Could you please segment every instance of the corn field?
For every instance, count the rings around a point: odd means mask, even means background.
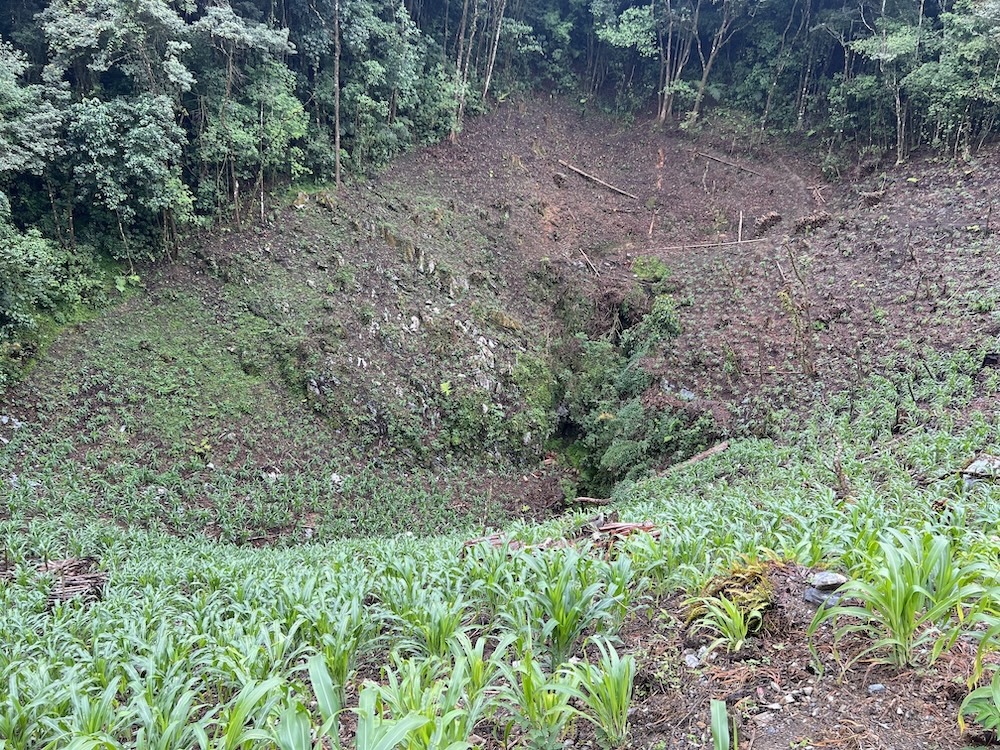
[[[820,608],[813,629],[832,623],[836,639],[859,633],[869,640],[871,653],[902,668],[932,661],[963,636],[976,639],[986,680],[989,654],[1000,635],[1000,604],[996,560],[1000,558],[1000,487],[987,482],[965,486],[954,470],[974,452],[999,449],[998,425],[980,413],[958,424],[949,414],[970,394],[968,377],[959,372],[928,400],[920,424],[898,440],[877,433],[885,396],[876,383],[863,401],[796,426],[790,440],[744,439],[723,455],[662,478],[619,486],[614,499],[623,519],[650,520],[664,530],[658,538],[639,533],[606,550],[583,540],[564,545],[540,544],[543,540],[572,538],[585,519],[580,513],[540,525],[514,524],[504,532],[519,546],[464,545],[461,536],[398,536],[257,549],[110,523],[36,518],[24,493],[4,503],[0,608],[0,745],[5,750],[138,748],[159,750],[352,747],[361,750],[462,750],[491,737],[507,746],[560,748],[568,728],[581,721],[593,725],[598,742],[608,749],[628,744],[637,660],[623,651],[619,635],[628,618],[645,616],[669,595],[696,596],[711,577],[739,562],[774,559],[842,571],[852,579],[845,589],[855,604]],[[103,581],[98,598],[54,596],[66,576],[56,561],[92,559]],[[727,638],[726,607],[717,607],[701,625]],[[837,496],[832,468],[834,455],[851,484],[850,496]],[[995,691],[979,689],[969,710],[985,717]],[[820,666],[850,669],[857,654]]]

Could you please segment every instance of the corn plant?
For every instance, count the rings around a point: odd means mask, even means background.
[[[709,652],[723,646],[728,653],[734,653],[741,650],[752,632],[760,628],[763,620],[763,608],[759,606],[745,610],[724,595],[719,596],[701,597],[687,600],[686,606],[697,605],[704,610],[704,614],[697,619],[692,629],[693,633],[707,631],[716,636],[707,647]]]
[[[20,674],[11,671],[8,677],[6,693],[0,704],[0,735],[6,742],[6,750],[27,750],[43,744],[42,740],[50,735],[51,727],[47,719],[69,711],[69,696],[64,687],[51,679],[44,667],[32,685],[27,672]]]
[[[447,600],[440,592],[423,596],[422,601],[416,603],[398,618],[404,637],[399,646],[415,653],[430,657],[442,658],[448,653],[450,640],[466,629],[465,621],[470,618],[471,612],[466,602],[460,596],[452,600]]]
[[[398,670],[390,668],[386,670],[387,684],[379,689],[380,699],[394,717],[418,716],[425,720],[424,724],[410,732],[405,743],[406,750],[463,750],[472,746],[468,741],[474,725],[474,718],[470,714],[464,699],[468,682],[465,660],[459,658],[447,679],[442,663],[432,659],[401,661],[394,657]]]
[[[570,688],[575,688],[575,675],[571,672],[563,671],[547,676],[529,651],[521,655],[520,659],[511,665],[504,664],[502,668],[508,682],[502,691],[502,699],[512,716],[512,721],[521,727],[532,750],[555,750],[561,746],[560,739],[573,713],[569,700],[572,694]]]
[[[959,710],[958,722],[961,730],[965,732],[965,716],[971,716],[987,731],[996,732],[1000,731],[1000,671],[997,671],[989,684],[978,688],[969,693],[963,701]]]
[[[178,662],[161,680],[159,675],[147,672],[142,678],[131,664],[125,666],[130,675],[129,688],[132,694],[129,711],[136,717],[135,750],[165,750],[176,747],[207,747],[208,741],[205,726],[212,716],[197,701],[194,678],[184,679],[182,675],[182,663]]]
[[[478,638],[474,644],[466,633],[460,633],[451,641],[451,654],[456,666],[461,662],[466,676],[466,705],[471,724],[475,725],[482,716],[491,714],[495,703],[492,693],[495,686],[502,676],[502,666],[507,649],[514,640],[514,635],[508,634],[499,639],[489,657],[485,655],[488,640],[484,637]]]
[[[738,747],[738,743],[731,744],[730,724],[726,701],[712,699],[710,702],[711,720],[711,732],[713,740],[713,750],[730,750],[734,747]]]
[[[381,621],[366,610],[359,595],[335,603],[330,607],[336,614],[332,617],[329,610],[324,611],[313,624],[314,631],[320,638],[319,650],[337,693],[336,699],[337,705],[343,707],[346,700],[346,686],[353,678],[361,655],[378,647],[382,640],[380,635]]]
[[[95,700],[88,694],[89,685],[84,685],[71,691],[71,699],[72,715],[48,722],[53,731],[52,738],[57,739],[77,737],[88,737],[103,743],[116,744],[115,737],[119,734],[120,730],[131,722],[132,716],[123,706],[118,705],[117,697],[119,680],[117,677]]]
[[[633,694],[636,665],[634,657],[628,654],[622,659],[612,645],[596,641],[601,657],[597,665],[584,663],[571,667],[572,677],[569,693],[583,704],[584,710],[577,712],[596,727],[601,745],[607,748],[619,748],[627,742],[629,731],[628,714]]]
[[[949,622],[953,612],[961,622],[964,617],[964,605],[977,599],[984,591],[976,581],[981,569],[979,565],[956,566],[952,559],[951,544],[945,537],[917,533],[906,536],[894,533],[880,543],[882,562],[874,571],[874,583],[854,579],[841,587],[839,592],[845,600],[861,599],[861,606],[846,603],[827,608],[820,607],[808,631],[811,641],[821,624],[831,619],[834,625],[834,641],[838,642],[850,634],[859,633],[870,638],[873,643],[843,665],[845,671],[859,659],[880,650],[888,651],[888,655],[879,659],[899,667],[913,665],[918,649],[932,645],[931,661],[954,642],[960,632],[959,625]]]
[[[524,568],[523,557],[511,551],[508,546],[494,547],[490,545],[479,545],[469,550],[467,560],[468,575],[474,583],[476,591],[482,599],[489,614],[493,616],[502,610],[514,592],[524,587],[518,580]]]
[[[629,611],[635,607],[636,601],[650,585],[649,579],[638,574],[631,555],[621,554],[605,568],[608,595],[614,599],[613,620],[615,627],[620,629]]]
[[[541,625],[537,635],[539,642],[547,651],[552,670],[566,662],[575,652],[587,628],[598,628],[613,618],[617,600],[605,591],[604,585],[591,560],[575,550],[564,550],[557,553],[529,559],[527,564],[534,576],[518,614],[520,621],[514,620],[517,627],[534,629],[535,622]]]
[[[312,723],[308,710],[296,700],[280,714],[277,726],[271,733],[271,739],[280,750],[313,750],[312,735]]]
[[[370,684],[363,687],[359,694],[359,702],[357,708],[351,710],[357,715],[357,729],[354,746],[355,750],[393,750],[406,742],[409,735],[423,727],[427,722],[426,717],[409,714],[394,720],[384,719],[378,709],[379,687]]]
[[[249,682],[230,703],[222,708],[218,717],[210,723],[213,729],[212,738],[216,750],[243,750],[251,746],[253,742],[261,740],[270,740],[272,736],[266,728],[272,712],[278,703],[280,697],[278,692],[284,683],[279,679],[273,678],[260,683]]]
[[[336,682],[330,673],[324,655],[314,655],[307,663],[307,669],[323,722],[318,731],[318,736],[329,736],[334,747],[339,750],[340,744],[340,716],[345,708],[346,701],[343,684]]]

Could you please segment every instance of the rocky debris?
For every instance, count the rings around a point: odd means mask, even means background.
[[[759,726],[764,726],[770,723],[774,718],[774,713],[768,712],[766,711],[755,715],[752,719],[753,722]]]
[[[849,580],[846,576],[832,571],[819,571],[811,577],[811,586],[806,589],[803,594],[804,600],[812,605],[831,607],[837,605],[843,596],[834,592]]]
[[[997,482],[1000,478],[1000,457],[987,454],[980,454],[959,472],[967,486],[979,481]]]
[[[0,415],[0,426],[5,426],[14,431],[20,429],[24,424],[15,417],[8,415]],[[6,445],[11,441],[7,438],[0,436],[0,444]]]
[[[887,691],[884,685],[879,683],[873,683],[868,686],[867,691],[869,695],[878,695],[883,694]]]
[[[821,227],[828,223],[832,218],[828,212],[824,211],[818,211],[801,218],[796,221],[793,228],[794,234],[801,234],[812,231]]]
[[[839,594],[825,591],[812,587],[808,587],[803,594],[803,599],[810,604],[829,607],[836,606],[843,597]]]
[[[696,669],[701,665],[701,661],[697,655],[693,653],[688,653],[684,655],[684,661],[687,668],[692,670]]]
[[[757,218],[754,225],[754,231],[756,236],[760,236],[767,231],[781,222],[782,218],[781,214],[775,211],[771,211]]]

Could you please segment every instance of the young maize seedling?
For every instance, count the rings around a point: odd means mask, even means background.
[[[729,653],[738,652],[743,648],[750,634],[759,628],[763,620],[763,608],[757,608],[745,611],[736,603],[724,596],[712,597],[699,597],[686,602],[687,607],[696,604],[705,611],[695,623],[692,629],[693,634],[706,629],[717,636],[708,646],[708,653],[722,646]]]
[[[575,674],[564,671],[547,676],[529,651],[522,654],[521,659],[512,665],[504,664],[502,668],[508,683],[502,691],[503,700],[510,711],[514,722],[521,727],[532,750],[556,750],[561,747],[561,737],[573,713],[569,701],[571,693],[567,688],[575,688]]]
[[[583,704],[585,709],[577,712],[596,727],[601,745],[610,749],[622,747],[627,741],[629,732],[628,713],[632,699],[636,666],[634,657],[627,654],[623,659],[611,645],[598,640],[596,644],[601,654],[598,664],[579,664],[570,668],[573,673],[575,686],[568,691]]]
[[[844,600],[861,599],[861,607],[847,603],[819,609],[807,633],[811,640],[822,624],[829,620],[833,621],[835,643],[854,633],[863,633],[873,640],[872,645],[846,661],[842,668],[844,672],[859,659],[880,650],[889,652],[881,660],[900,667],[913,665],[920,648],[932,645],[930,662],[956,641],[965,614],[965,605],[978,599],[985,591],[976,581],[982,571],[979,565],[956,567],[953,561],[950,543],[945,537],[919,534],[904,536],[894,532],[881,542],[882,563],[874,569],[874,582],[850,581],[838,590]],[[952,614],[957,615],[958,623],[952,622]]]

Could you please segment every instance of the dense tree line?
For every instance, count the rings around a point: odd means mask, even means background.
[[[459,135],[464,118],[519,88],[542,87],[572,95],[582,105],[634,112],[655,106],[655,120],[691,127],[711,102],[751,113],[761,133],[774,129],[808,131],[831,147],[848,141],[904,160],[913,147],[926,146],[969,152],[996,130],[1000,103],[1000,0],[19,0],[0,13],[0,339],[31,324],[34,309],[84,299],[98,283],[100,259],[132,260],[171,248],[181,228],[223,218],[240,224],[264,218],[270,188],[294,180],[339,183],[342,172],[360,173],[377,168],[408,147]]]

